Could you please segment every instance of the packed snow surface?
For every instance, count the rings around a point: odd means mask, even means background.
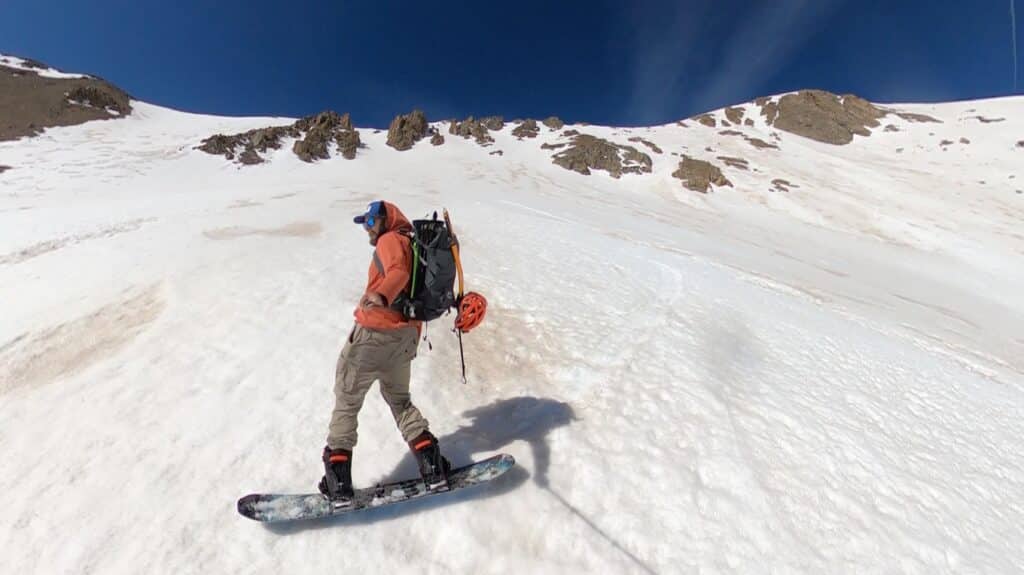
[[[892,120],[900,128],[834,147],[770,129],[761,121],[734,129],[780,146],[769,150],[694,123],[646,128],[570,127],[650,152],[655,168],[646,176],[579,175],[554,165],[539,144],[567,141],[543,126],[537,139],[517,141],[505,126],[489,149],[448,134],[446,144],[398,152],[385,145],[386,134],[364,129],[357,159],[302,163],[287,143],[263,164],[246,168],[194,149],[205,136],[291,122],[280,118],[221,118],[186,114],[137,102],[128,118],[49,130],[37,137],[1,143],[0,244],[0,543],[3,573],[1016,573],[1024,571],[1024,214],[1023,99],[899,106],[935,117],[941,125]],[[365,283],[372,247],[351,217],[380,197],[418,218],[447,206],[460,236],[468,289],[483,292],[490,304],[484,324],[464,337],[469,383],[461,383],[458,346],[448,317],[432,323],[413,367],[413,397],[456,466],[503,451],[516,457],[517,468],[487,486],[331,520],[267,527],[237,515],[234,502],[249,492],[309,492],[321,476],[320,454],[331,409],[335,362]],[[416,470],[383,401],[372,391],[361,414],[353,474],[359,486],[412,476]],[[742,157],[750,170],[723,169],[734,185],[698,195],[670,176],[683,153],[722,164],[716,156]],[[656,143],[662,155],[627,140],[635,135]],[[770,191],[776,177],[797,185],[788,192]]]

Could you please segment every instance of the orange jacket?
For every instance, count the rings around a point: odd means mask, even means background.
[[[396,329],[408,326],[420,327],[421,321],[406,319],[403,314],[389,307],[401,293],[407,289],[411,278],[412,262],[411,241],[406,234],[412,231],[412,225],[398,207],[388,202],[384,202],[386,229],[378,238],[374,254],[368,272],[367,292],[376,292],[384,297],[385,307],[375,306],[366,309],[357,305],[354,314],[357,323],[367,328],[382,330]]]

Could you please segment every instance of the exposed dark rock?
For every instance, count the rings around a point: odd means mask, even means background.
[[[389,126],[387,138],[387,145],[397,150],[402,151],[408,150],[418,141],[426,135],[428,126],[427,120],[424,113],[419,110],[415,110],[409,114],[396,116],[392,121]]]
[[[470,137],[474,138],[476,142],[482,146],[487,146],[494,142],[493,138],[490,136],[489,131],[483,120],[476,120],[471,116],[462,121],[451,120],[448,133],[468,139]]]
[[[480,119],[480,123],[482,123],[488,130],[493,131],[498,131],[502,130],[504,126],[504,122],[502,116],[489,116]]]
[[[947,146],[953,144],[954,142],[950,140],[944,139],[940,142],[939,146]]]
[[[878,119],[885,116],[886,112],[874,106],[870,102],[853,95],[840,96],[820,90],[805,90],[794,94],[788,94],[779,99],[778,114],[770,124],[779,129],[818,141],[835,145],[843,145],[852,141],[854,135],[869,136],[871,132],[868,128],[879,126]]]
[[[357,148],[361,147],[359,132],[353,129],[348,130],[342,130],[335,133],[335,141],[344,158],[349,159],[355,159]]]
[[[692,119],[707,127],[716,127],[716,121],[712,115],[708,114],[702,114],[689,119]]]
[[[10,166],[2,165],[0,165],[0,174],[1,174],[6,171],[12,169]]]
[[[242,164],[247,165],[252,165],[261,163],[264,161],[262,157],[257,154],[254,149],[245,149],[239,156],[239,160]]]
[[[899,131],[898,127],[892,124],[889,124],[885,126],[884,131],[887,132],[899,132]]]
[[[539,133],[539,127],[536,121],[532,119],[526,119],[512,130],[512,135],[519,139],[536,137]]]
[[[272,149],[280,149],[284,138],[296,138],[292,150],[302,160],[308,162],[329,158],[329,143],[333,140],[345,159],[353,159],[360,144],[359,134],[352,126],[349,114],[340,115],[332,111],[325,111],[315,115],[305,117],[288,126],[278,126],[256,129],[233,135],[218,134],[203,140],[197,148],[205,152],[216,155],[222,155],[229,160],[237,160],[246,166],[263,162],[262,154]]]
[[[130,113],[131,109],[127,99],[118,98],[118,95],[105,88],[94,85],[80,85],[68,92],[67,100],[88,105],[103,110],[114,110],[120,115],[124,115]]]
[[[716,157],[728,166],[746,171],[749,170],[749,164],[747,160],[741,158],[725,156]]]
[[[742,132],[734,130],[723,130],[719,131],[720,136],[721,135],[732,136],[745,136]]]
[[[554,116],[550,116],[542,121],[543,124],[549,128],[554,131],[560,130],[564,126],[564,122],[559,118]]]
[[[901,112],[897,112],[896,115],[900,118],[910,122],[919,123],[942,123],[941,121],[933,117],[922,114]]]
[[[445,139],[443,135],[439,133],[434,133],[430,141],[432,145],[437,146],[444,145]]]
[[[788,188],[799,188],[799,186],[791,183],[784,179],[778,178],[780,179],[773,179],[771,183],[774,187],[775,191],[785,192],[789,192],[791,190]]]
[[[332,111],[326,111],[313,116],[303,118],[294,124],[295,129],[305,133],[305,137],[293,143],[293,151],[303,161],[310,162],[320,159],[329,159],[329,143],[334,140],[346,159],[353,159],[360,142],[358,133],[352,127],[349,114],[339,115]]]
[[[685,121],[681,120],[676,122],[677,125],[684,128],[688,128],[688,126]]]
[[[777,145],[763,141],[763,140],[756,138],[746,137],[746,141],[756,148],[761,149],[780,149]]]
[[[742,108],[732,107],[727,107],[724,111],[726,118],[731,122],[735,124],[739,124],[743,121],[744,111]]]
[[[980,116],[974,116],[967,119],[976,119],[983,123],[994,123],[1001,122],[1005,121],[1005,118],[988,118],[978,115]]]
[[[546,143],[541,145],[542,150],[543,149],[559,149],[568,146],[568,144],[566,143],[560,143],[554,144]]]
[[[900,147],[895,150],[896,153],[902,153],[904,150],[904,148]]]
[[[754,126],[754,122],[752,119],[748,118],[746,118],[743,123],[746,126]]]
[[[44,70],[50,68],[45,64],[34,59],[26,58],[21,58],[23,66],[30,68],[36,69],[40,69]]]
[[[768,125],[772,125],[775,121],[778,115],[778,111],[779,107],[778,103],[772,101],[768,98],[760,98],[754,101],[761,107],[761,115],[764,116]]]
[[[34,71],[0,65],[0,142],[40,134],[45,128],[76,125],[95,120],[106,120],[125,117],[132,112],[129,95],[101,79],[93,77],[75,78],[45,78]],[[29,60],[29,68],[49,68],[43,64]]]
[[[579,135],[580,134],[577,130],[573,129],[562,131],[561,136],[566,137]]]
[[[579,134],[574,136],[569,148],[553,155],[553,163],[565,168],[588,176],[591,169],[605,170],[614,178],[618,178],[625,173],[651,173],[652,161],[650,157],[631,146],[624,146],[587,134]]]
[[[677,169],[672,176],[681,180],[685,188],[703,193],[707,193],[712,185],[733,187],[731,183],[722,173],[720,169],[707,161],[699,160],[683,155]]]
[[[1021,140],[1016,143],[1016,147],[1019,148],[1024,148],[1024,140]]]
[[[721,125],[724,127],[731,127],[732,124],[729,121],[725,120],[721,120]]]
[[[964,137],[961,137],[958,141],[962,144],[970,144],[970,140]]]
[[[503,156],[503,151],[501,150],[497,150],[490,152],[489,155]]]
[[[637,136],[628,138],[629,141],[634,142],[641,143],[646,146],[654,152],[658,154],[662,154],[663,150],[654,143]]]

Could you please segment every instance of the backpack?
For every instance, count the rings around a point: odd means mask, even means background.
[[[411,237],[412,258],[413,262],[409,287],[407,295],[397,301],[399,309],[407,319],[429,321],[440,317],[457,305],[454,289],[454,283],[457,276],[457,267],[453,248],[455,241],[445,220],[438,220],[436,212],[433,219],[416,220],[412,222],[413,230]]]

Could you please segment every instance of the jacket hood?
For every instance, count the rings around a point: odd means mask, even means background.
[[[385,221],[387,226],[383,233],[392,232],[407,232],[413,229],[410,222],[397,206],[387,201],[383,201],[385,212]]]

